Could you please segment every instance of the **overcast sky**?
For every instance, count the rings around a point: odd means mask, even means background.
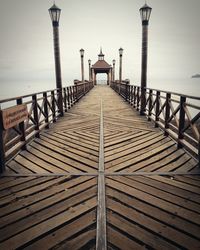
[[[97,61],[97,56],[102,45],[106,60],[110,65],[113,59],[117,60],[117,69],[118,69],[118,49],[122,46],[124,50],[123,63],[123,78],[129,78],[133,81],[139,83],[140,79],[141,51],[141,22],[139,12],[139,8],[144,4],[144,0],[57,0],[55,4],[62,9],[60,23],[60,42],[63,85],[67,82],[70,83],[75,79],[80,79],[80,56],[79,52],[80,48],[85,48],[85,75],[88,76],[88,59],[91,59],[93,64]],[[51,82],[55,80],[54,69],[52,27],[48,11],[54,2],[50,0],[0,0],[0,83],[15,81],[32,81],[36,82],[49,81]],[[148,0],[147,2],[152,8],[152,13],[149,25],[149,44],[148,73],[149,81],[168,79],[183,79],[190,78],[192,74],[200,73],[200,65],[199,61],[200,57],[200,17],[199,13],[200,7],[200,0]],[[118,70],[116,71],[116,78],[118,78]]]

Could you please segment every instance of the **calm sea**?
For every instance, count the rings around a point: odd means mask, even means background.
[[[49,82],[50,81],[42,82],[10,82],[0,83],[0,100],[7,98],[19,96],[43,91],[50,90],[55,88],[55,84],[53,81]],[[200,97],[200,78],[187,78],[189,79],[179,80],[165,80],[161,81],[159,80],[153,81],[149,81],[148,86],[149,88],[153,88],[175,92],[183,94],[196,96]],[[72,84],[73,84],[72,80],[71,83],[69,82],[68,86]],[[135,85],[139,85],[139,83],[134,83]],[[67,84],[63,84],[63,86],[67,86]],[[131,84],[133,84],[133,81],[131,81]]]

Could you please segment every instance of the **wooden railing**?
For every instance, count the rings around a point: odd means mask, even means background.
[[[13,156],[21,149],[26,149],[26,144],[35,137],[40,137],[40,131],[45,128],[48,129],[51,123],[55,123],[59,117],[63,115],[63,111],[61,115],[61,110],[66,112],[88,92],[93,88],[93,83],[89,82],[81,83],[79,82],[72,86],[65,87],[62,89],[56,89],[32,94],[3,100],[0,100],[1,109],[0,122],[0,172],[2,173],[5,169],[5,162]],[[8,110],[9,107],[16,107],[21,104],[25,104],[28,110],[27,119],[12,127],[6,130],[3,124],[3,116],[2,118],[3,111]],[[60,95],[62,99],[62,107],[59,107],[59,103],[58,101]]]
[[[200,97],[196,97],[187,95],[154,89],[147,88],[144,89],[145,93],[145,114],[148,120],[154,122],[156,127],[160,127],[164,132],[166,136],[169,135],[174,139],[175,139],[179,148],[182,147],[186,148],[192,155],[200,161]],[[123,83],[115,82],[111,82],[111,87],[125,99],[129,103],[138,111],[142,110],[141,109],[141,87],[133,85],[130,85],[128,81]]]

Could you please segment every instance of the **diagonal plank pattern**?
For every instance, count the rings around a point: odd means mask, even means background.
[[[197,161],[182,149],[178,149],[174,141],[169,137],[164,136],[162,131],[148,122],[135,111],[111,89],[107,86],[96,86],[93,90],[71,109],[48,130],[44,131],[39,138],[35,138],[28,146],[26,151],[22,151],[7,163],[7,170],[5,176],[0,179],[0,249],[107,249],[200,249],[200,195],[199,172]]]
[[[0,239],[0,245],[1,249],[45,249],[69,246],[73,246],[75,241],[76,248],[73,249],[78,249],[84,246],[95,244],[96,218],[96,204],[97,182],[96,178],[85,176],[79,177],[67,176],[61,177],[26,177],[22,178],[4,177],[5,183],[1,185],[1,190],[0,209],[1,219],[0,230],[1,234]]]
[[[105,95],[104,101],[105,141],[105,167],[108,173],[116,172],[131,173],[136,171],[147,172],[194,172],[198,170],[197,163],[191,156],[182,149],[177,149],[177,145],[171,138],[164,136],[162,131],[158,128],[154,128],[152,123],[148,122],[130,107],[127,103],[114,93],[108,93],[109,97],[107,99]]]

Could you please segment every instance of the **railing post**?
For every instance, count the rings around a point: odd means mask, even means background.
[[[185,123],[185,110],[184,108],[186,100],[186,97],[182,96],[180,98],[180,104],[179,123],[178,138],[178,148],[181,148],[182,147],[182,143],[181,145],[180,140],[182,140],[184,137],[184,133],[181,131],[184,129]]]
[[[5,153],[4,142],[4,138],[3,134],[4,134],[3,126],[3,122],[1,114],[0,115],[0,174],[4,172],[5,170]]]
[[[71,107],[70,98],[70,94],[69,87],[67,87],[67,95],[68,109],[72,108]]]
[[[134,86],[133,97],[133,107],[136,108],[136,86]]]
[[[158,126],[157,122],[159,121],[159,117],[160,103],[160,91],[157,91],[156,94],[156,109],[155,113],[156,111],[155,116],[155,127],[159,127]]]
[[[46,125],[45,128],[48,129],[49,127],[49,118],[48,105],[47,92],[44,92],[43,95],[44,106],[45,120]]]
[[[136,101],[136,108],[137,106],[136,110],[139,111],[139,107],[140,99],[139,93],[140,87],[137,87]]]
[[[166,95],[166,102],[165,115],[165,134],[164,132],[165,136],[168,136],[168,132],[166,130],[169,129],[169,123],[168,121],[170,117],[170,103],[171,95],[172,94],[168,93]]]
[[[76,102],[78,102],[78,90],[77,83],[73,83],[75,84],[75,88],[76,98]]]
[[[21,141],[25,142],[24,143],[23,147],[22,145],[22,150],[25,150],[26,148],[26,137],[25,128],[25,124],[23,120],[20,124],[19,122],[19,128],[21,135]],[[18,98],[20,99],[17,99],[17,105],[21,105],[23,102],[22,103],[22,98]]]
[[[54,91],[51,91],[51,95],[52,105],[52,115],[53,123],[57,122],[56,121],[56,117],[55,104],[55,97],[54,93],[55,95]]]
[[[64,100],[63,98],[64,104],[64,109],[66,113],[67,111],[67,101],[66,88],[63,88],[64,96]]]
[[[60,88],[57,90],[58,96],[58,111],[60,116],[63,116],[64,115],[63,108],[63,101],[62,88]]]
[[[41,137],[39,135],[39,119],[38,114],[37,99],[37,95],[33,95],[32,97],[33,103],[33,113],[35,124],[35,130],[37,131],[36,136],[37,138]]]
[[[70,87],[70,98],[71,106],[73,106],[73,96],[72,87],[70,85],[69,89]]]
[[[153,92],[151,88],[149,91],[149,101],[148,114],[148,121],[151,121],[151,117],[150,119],[152,112],[151,113],[152,110],[152,94]]]
[[[130,95],[129,92],[130,94],[129,83],[130,83],[129,80],[126,80],[125,87],[125,100],[128,101]]]

